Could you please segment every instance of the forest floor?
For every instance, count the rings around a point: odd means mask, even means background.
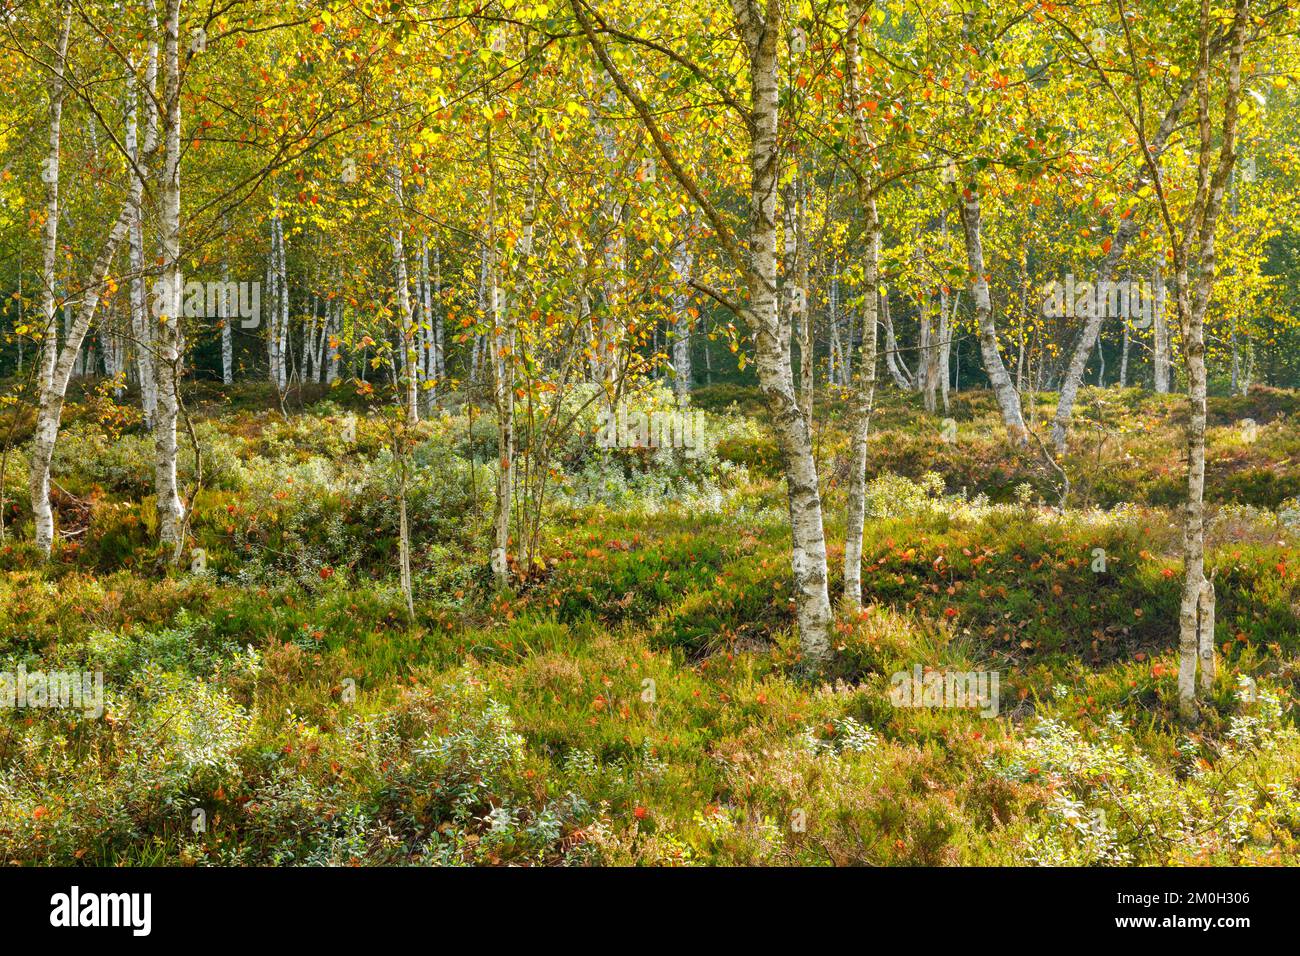
[[[1221,672],[1193,729],[1176,721],[1175,649],[1181,569],[1177,504],[1184,490],[1180,399],[1131,390],[1084,390],[1066,468],[1073,494],[1061,513],[1056,475],[1035,453],[1010,450],[986,393],[955,394],[949,421],[918,412],[916,399],[885,392],[872,432],[863,614],[838,616],[830,668],[813,675],[800,659],[793,623],[784,490],[756,391],[722,384],[694,394],[707,417],[705,454],[600,449],[593,420],[568,431],[553,467],[554,496],[535,563],[514,591],[496,592],[487,569],[495,433],[488,417],[451,411],[422,426],[407,498],[412,521],[415,621],[398,586],[396,483],[385,427],[340,390],[288,396],[287,418],[266,388],[205,386],[189,399],[204,462],[187,551],[178,569],[162,570],[155,545],[149,439],[134,410],[100,391],[74,394],[54,464],[61,544],[47,565],[29,550],[22,421],[5,472],[7,542],[0,550],[0,672],[102,672],[106,710],[101,720],[55,707],[0,712],[0,860],[18,863],[149,864],[1027,864],[1295,863],[1300,832],[1300,743],[1292,702],[1300,682],[1300,394],[1256,388],[1247,398],[1211,399],[1209,559],[1217,590]],[[841,403],[819,393],[818,431],[834,589],[840,588],[847,448]],[[905,676],[963,674],[997,695],[959,700],[890,695]],[[1047,394],[1026,404],[1036,422],[1053,411]]]

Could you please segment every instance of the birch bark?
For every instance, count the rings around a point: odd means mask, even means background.
[[[1016,444],[1027,444],[1027,435],[1019,396],[1001,358],[998,345],[997,332],[986,271],[982,241],[982,219],[979,194],[969,187],[958,196],[958,206],[964,233],[971,290],[983,363],[1010,439]]]
[[[161,220],[161,246],[163,265],[161,316],[158,325],[157,410],[154,430],[155,446],[155,490],[161,544],[173,550],[173,560],[179,558],[185,509],[179,494],[177,475],[177,423],[179,408],[179,377],[182,358],[182,311],[183,281],[181,270],[181,79],[179,54],[180,0],[167,0],[165,8],[164,75],[164,112],[163,121],[164,155]]]

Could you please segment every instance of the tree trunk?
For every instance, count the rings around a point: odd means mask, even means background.
[[[1250,0],[1237,0],[1231,29],[1227,84],[1218,159],[1211,171],[1214,138],[1211,122],[1211,20],[1209,0],[1201,0],[1199,60],[1196,76],[1200,146],[1197,195],[1187,215],[1188,230],[1175,250],[1175,290],[1188,380],[1189,418],[1187,433],[1188,455],[1188,488],[1184,534],[1185,578],[1180,608],[1179,673],[1178,682],[1180,715],[1188,722],[1197,717],[1195,677],[1200,657],[1202,687],[1208,689],[1215,678],[1214,589],[1205,574],[1204,535],[1204,488],[1206,459],[1207,375],[1205,356],[1204,322],[1212,295],[1217,258],[1216,227],[1228,178],[1234,162],[1246,29],[1250,20]],[[1192,261],[1196,270],[1194,283],[1191,275]]]
[[[402,377],[403,401],[407,425],[412,427],[419,423],[418,388],[418,377],[414,351],[413,320],[404,244],[404,232],[402,222],[404,211],[403,177],[400,165],[400,158],[394,145],[394,158],[390,173],[390,180],[396,205],[391,234],[394,281],[398,312],[400,341],[400,353],[404,360]]]
[[[1019,396],[1000,356],[982,244],[982,222],[979,195],[968,188],[964,194],[958,197],[959,211],[964,230],[967,259],[983,363],[1011,441],[1022,445],[1027,443],[1027,432],[1024,424]]]
[[[1162,272],[1158,265],[1153,270],[1154,301],[1153,306],[1153,387],[1157,394],[1167,394],[1170,389],[1170,346],[1166,305],[1166,294]]]
[[[937,314],[937,327],[933,317],[926,320],[926,347],[923,354],[925,372],[923,378],[924,406],[929,414],[936,413],[938,403],[937,394],[939,388],[941,344],[946,318],[944,314],[947,303],[947,295],[941,289]]]
[[[164,60],[164,172],[160,226],[163,276],[161,287],[165,298],[158,326],[158,405],[154,432],[155,444],[155,489],[161,543],[172,550],[173,560],[179,557],[185,509],[179,494],[177,476],[177,421],[179,409],[179,378],[182,356],[181,340],[183,284],[181,268],[181,194],[180,173],[181,151],[181,79],[179,54],[180,0],[166,0]]]
[[[35,430],[30,452],[29,473],[32,511],[36,518],[35,541],[38,551],[47,556],[51,551],[54,532],[53,515],[49,500],[50,466],[58,434],[67,386],[72,376],[85,339],[101,297],[106,291],[108,273],[119,246],[127,231],[131,214],[129,207],[124,207],[110,230],[104,246],[93,267],[75,319],[67,324],[64,343],[57,355],[50,384],[41,388]]]
[[[829,345],[829,353],[827,363],[827,373],[828,381],[837,386],[847,386],[847,381],[843,373],[844,360],[840,329],[840,291],[839,266],[836,262],[832,267],[833,272],[828,291],[827,318]]]
[[[777,48],[782,29],[779,4],[768,2],[766,19],[760,19],[745,0],[732,0],[749,54],[749,68],[753,101],[750,159],[751,205],[748,229],[747,304],[745,310],[748,323],[755,333],[758,378],[772,415],[772,424],[783,456],[792,525],[792,566],[801,646],[805,660],[817,667],[828,658],[831,611],[828,588],[827,559],[821,499],[809,425],[800,406],[793,382],[790,338],[782,333],[777,297],[776,241],[779,170]]]
[[[680,405],[688,400],[692,384],[691,349],[691,326],[689,286],[693,268],[693,257],[690,244],[692,231],[688,221],[683,220],[684,229],[682,239],[674,257],[673,265],[678,281],[678,286],[674,298],[673,361],[674,376],[673,389]]]
[[[46,184],[46,214],[42,235],[42,273],[41,310],[43,338],[38,385],[42,390],[48,390],[53,380],[58,348],[58,327],[55,291],[58,286],[57,265],[57,240],[60,211],[59,191],[62,108],[66,93],[65,76],[67,51],[71,27],[72,7],[70,1],[62,5],[62,24],[55,53],[54,74],[50,84],[50,98],[48,114],[48,153],[42,164],[42,177]],[[46,516],[38,516],[37,538],[41,541]]]
[[[491,363],[498,432],[498,469],[495,505],[493,546],[490,557],[491,569],[499,587],[507,587],[510,581],[509,541],[515,457],[513,321],[500,284],[497,211],[497,169],[490,127],[487,142],[490,182],[488,200],[487,274],[491,316]]]
[[[866,254],[863,264],[863,336],[853,403],[844,560],[844,605],[851,611],[859,610],[862,602],[861,572],[865,515],[869,432],[876,382],[881,229],[875,197],[865,179],[858,179],[858,204],[865,223]],[[865,17],[864,7],[855,1],[850,8],[850,22],[845,53],[846,72],[856,144],[865,148],[870,143],[861,89],[860,62],[860,30]],[[927,363],[927,402],[933,402],[933,363]]]
[[[314,380],[314,364],[319,302],[317,294],[313,291],[310,296],[311,309],[305,318],[305,324],[302,330],[302,337],[300,353],[300,381],[305,384]]]
[[[734,240],[726,223],[673,154],[649,107],[622,76],[592,25],[590,15],[580,0],[570,0],[570,5],[592,49],[638,115],[674,175],[721,238],[727,255],[743,272],[747,301],[734,307],[754,337],[757,375],[772,418],[771,424],[782,455],[792,526],[792,563],[797,621],[803,658],[814,667],[820,666],[829,656],[830,607],[825,538],[819,485],[811,432],[798,402],[791,365],[791,344],[778,305],[776,252],[780,159],[777,131],[779,119],[777,52],[782,29],[782,9],[778,0],[766,0],[762,11],[750,0],[732,0],[733,15],[748,58],[751,107],[747,130],[750,141],[750,211],[744,246]]]
[[[949,393],[950,389],[953,331],[955,323],[956,310],[960,300],[960,292],[950,296],[946,288],[942,295],[941,305],[940,350],[940,361],[939,365],[941,398],[945,415],[950,411]]]
[[[864,326],[863,340],[857,364],[858,369],[854,400],[850,458],[850,471],[847,495],[847,522],[843,573],[845,605],[851,610],[860,609],[862,599],[861,571],[865,520],[866,476],[870,421],[873,410],[877,360],[877,315],[879,271],[880,227],[874,198],[866,198],[863,204],[867,221],[865,229],[867,244],[866,258],[863,264]]]
[[[1127,387],[1131,337],[1131,315],[1124,318],[1122,325],[1122,341],[1118,385],[1122,389]],[[1133,282],[1131,272],[1128,277],[1128,282]]]
[[[233,384],[233,342],[231,325],[232,317],[228,294],[229,284],[229,265],[227,259],[223,253],[221,268],[222,291],[218,299],[219,315],[221,327],[221,348],[223,385]]]
[[[48,121],[48,153],[43,165],[42,175],[47,185],[46,214],[42,237],[42,271],[41,310],[43,337],[37,382],[41,399],[29,468],[31,502],[33,510],[36,546],[41,553],[49,555],[52,545],[54,530],[53,514],[49,501],[49,461],[56,438],[63,390],[59,390],[56,409],[52,407],[58,350],[58,327],[55,294],[57,283],[57,238],[59,215],[59,168],[62,108],[65,92],[64,75],[72,14],[71,3],[63,5],[63,22],[56,51],[55,75],[51,82]]]
[[[807,186],[799,179],[797,191],[796,224],[796,283],[799,290],[800,398],[800,403],[811,432],[813,419],[814,389],[814,349],[813,314],[811,306],[810,273],[810,259],[807,241]]]
[[[912,391],[912,376],[900,354],[889,303],[889,293],[887,288],[881,291],[880,302],[880,317],[885,330],[886,340],[886,367],[896,386],[905,391]],[[850,335],[847,350],[848,355],[852,355],[852,335]]]
[[[290,289],[287,277],[287,253],[283,219],[278,214],[275,223],[278,237],[276,265],[276,282],[278,291],[276,333],[276,377],[278,389],[282,392],[287,388],[289,378],[287,366],[290,355],[288,345],[290,301]]]

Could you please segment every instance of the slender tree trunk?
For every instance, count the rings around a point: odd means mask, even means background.
[[[844,600],[849,609],[856,610],[861,607],[862,595],[861,579],[870,419],[873,411],[877,360],[877,314],[879,271],[880,227],[874,198],[866,198],[863,204],[865,209],[867,250],[863,265],[864,331],[854,394],[854,413],[851,436],[850,469],[847,498],[847,522],[844,558]]]
[[[713,384],[713,374],[711,340],[708,328],[708,320],[706,315],[702,321],[702,338],[703,354],[705,370],[704,377],[706,386]]]
[[[304,384],[313,380],[314,376],[313,364],[318,313],[318,295],[313,291],[310,295],[311,310],[306,316],[303,329],[300,353],[300,380]]]
[[[332,317],[330,328],[330,339],[328,343],[329,353],[326,381],[331,386],[338,380],[340,368],[344,311],[344,304],[341,296],[332,305],[331,313]]]
[[[1118,385],[1122,389],[1127,387],[1131,334],[1129,321],[1126,319],[1123,323],[1119,378]]]
[[[797,185],[796,228],[796,280],[800,293],[799,329],[800,333],[800,402],[811,432],[814,408],[814,356],[815,340],[813,328],[813,312],[811,306],[810,273],[810,258],[807,240],[807,186],[801,178]]]
[[[288,363],[290,355],[288,343],[290,303],[290,289],[287,277],[287,253],[283,219],[278,214],[275,223],[278,237],[276,266],[278,298],[278,316],[276,328],[276,375],[277,387],[283,393],[288,385]]]
[[[863,264],[863,338],[854,393],[843,576],[845,606],[854,612],[861,607],[862,595],[861,573],[865,516],[869,432],[877,373],[877,340],[881,230],[876,201],[867,181],[859,179],[858,184],[858,207],[865,220],[866,255]],[[861,88],[860,63],[860,33],[867,9],[858,1],[850,6],[850,22],[845,53],[846,73],[856,144],[866,148],[870,143]],[[926,361],[927,402],[932,403],[934,363]]]
[[[64,389],[55,389],[56,367],[58,363],[58,328],[55,292],[57,285],[57,237],[60,212],[59,199],[59,169],[62,111],[65,89],[64,77],[72,14],[71,4],[66,2],[63,6],[63,21],[57,45],[48,116],[48,153],[43,165],[42,175],[47,187],[46,212],[42,238],[42,271],[41,314],[43,325],[43,340],[37,381],[40,398],[40,405],[29,465],[31,503],[34,519],[36,547],[43,554],[48,555],[52,547],[54,528],[53,512],[49,500],[49,462],[57,435]]]
[[[158,328],[158,403],[155,427],[155,481],[160,539],[163,545],[172,550],[174,560],[179,557],[185,508],[179,494],[177,475],[177,423],[179,408],[179,376],[182,358],[181,342],[183,283],[181,268],[181,85],[179,38],[181,0],[166,0],[164,59],[164,175],[162,187],[161,234],[164,301]]]
[[[58,351],[58,326],[55,296],[58,285],[57,266],[57,246],[58,226],[61,213],[59,192],[62,109],[66,93],[65,74],[72,15],[72,4],[66,1],[62,6],[62,23],[55,53],[54,72],[50,85],[48,120],[48,153],[42,164],[42,177],[46,185],[46,205],[42,236],[42,271],[41,312],[43,328],[43,341],[38,387],[47,391],[52,384]],[[37,515],[37,541],[45,537],[46,515]]]
[[[422,382],[422,411],[425,416],[432,414],[435,396],[435,385],[437,377],[434,365],[436,343],[434,338],[433,299],[429,270],[429,253],[427,236],[421,235],[419,251],[417,284],[420,320],[417,336],[419,344],[417,364]]]
[[[157,111],[154,97],[158,66],[158,45],[154,37],[156,33],[156,19],[151,15],[151,35],[146,58],[144,83],[146,124],[143,152],[139,146],[138,121],[139,83],[134,73],[129,80],[127,104],[126,148],[132,166],[128,189],[131,220],[128,229],[128,258],[131,277],[129,291],[132,333],[135,340],[136,367],[141,396],[141,405],[145,423],[152,430],[157,404],[157,388],[154,337],[154,323],[147,307],[142,203],[147,170],[143,166],[143,154],[152,154],[157,140]]]
[[[1207,581],[1204,574],[1204,505],[1206,405],[1206,369],[1204,355],[1203,317],[1196,315],[1187,293],[1188,275],[1184,270],[1174,277],[1179,289],[1180,307],[1188,317],[1183,336],[1188,382],[1190,417],[1187,432],[1188,464],[1188,491],[1185,509],[1184,542],[1185,579],[1180,611],[1180,663],[1178,679],[1180,710],[1186,720],[1196,716],[1195,685],[1198,658],[1201,653],[1204,634],[1201,622],[1207,607]],[[1212,589],[1208,599],[1212,613]],[[1214,653],[1211,636],[1210,657]]]
[[[689,220],[683,220],[684,228],[682,240],[675,253],[673,264],[679,284],[674,296],[673,360],[674,375],[673,388],[680,404],[688,400],[692,384],[691,349],[691,326],[689,285],[693,267],[693,257],[690,242],[691,230]]]
[[[968,189],[958,200],[961,219],[963,225],[972,293],[984,366],[1010,438],[1014,444],[1026,444],[1027,436],[1019,396],[1003,363],[998,346],[997,333],[982,246],[982,218],[978,194]]]
[[[288,294],[284,246],[283,223],[277,201],[271,220],[271,243],[267,279],[270,320],[267,331],[269,379],[281,394],[287,385],[286,362],[286,331],[288,315]]]
[[[229,262],[223,253],[221,267],[222,290],[218,300],[221,329],[221,348],[223,385],[233,384],[233,359],[232,314],[228,295],[229,283]]]
[[[395,288],[400,326],[400,347],[404,370],[402,380],[405,413],[408,426],[413,426],[419,422],[418,389],[418,377],[414,352],[413,320],[404,244],[404,233],[402,222],[405,206],[400,159],[394,145],[394,160],[390,172],[391,185],[396,203],[391,237]]]
[[[110,230],[104,246],[95,262],[75,319],[67,324],[65,340],[56,358],[53,375],[48,386],[41,388],[35,429],[29,456],[29,478],[32,510],[36,518],[35,544],[40,553],[47,555],[51,552],[54,532],[53,515],[49,499],[50,467],[58,435],[67,388],[101,297],[106,291],[108,274],[120,243],[126,235],[130,219],[130,208],[125,206]]]
[[[791,342],[778,303],[777,249],[780,155],[777,132],[779,120],[777,53],[783,26],[780,0],[765,0],[762,11],[752,0],[732,0],[732,12],[748,59],[751,105],[749,120],[750,211],[743,251],[718,213],[671,152],[648,106],[624,79],[595,31],[588,11],[579,0],[570,0],[570,6],[594,52],[641,120],[677,178],[723,240],[729,258],[742,267],[747,299],[735,307],[754,337],[758,379],[768,406],[786,477],[792,528],[792,566],[799,637],[804,660],[816,668],[829,658],[830,607],[824,525],[812,435],[798,401],[791,362]]]
[[[601,253],[603,262],[602,287],[604,306],[597,317],[593,353],[597,368],[597,380],[603,384],[608,392],[612,391],[616,370],[617,337],[616,328],[626,303],[627,283],[627,239],[624,226],[625,203],[606,185],[599,218],[607,233]],[[618,158],[617,142],[603,115],[596,125],[596,137],[606,161],[612,165]],[[602,107],[608,112],[617,106],[617,90],[608,90]]]
[[[1018,331],[1018,349],[1016,367],[1015,385],[1017,390],[1023,394],[1025,390],[1026,337],[1023,328]]]
[[[840,284],[838,263],[833,263],[832,268],[833,272],[828,291],[827,319],[829,346],[829,353],[827,363],[827,373],[828,381],[837,386],[846,386],[847,382],[843,374],[844,361],[840,327]]]
[[[405,437],[399,435],[394,438],[394,448],[399,480],[399,564],[400,584],[408,613],[408,621],[413,625],[416,618],[413,599],[413,583],[411,567],[411,539],[408,515],[408,459],[404,445]]]
[[[1168,319],[1166,313],[1166,294],[1162,270],[1158,265],[1153,270],[1154,303],[1153,308],[1153,387],[1157,394],[1167,394],[1170,390],[1170,347],[1168,325]]]
[[[515,458],[513,321],[510,307],[500,286],[497,210],[497,167],[491,132],[489,128],[487,142],[490,181],[488,199],[488,281],[491,315],[491,362],[498,431],[498,466],[494,521],[494,542],[490,558],[491,567],[498,586],[508,586],[510,579],[509,552]]]
[[[753,104],[750,158],[751,204],[748,230],[747,321],[755,333],[758,377],[772,416],[772,424],[783,455],[792,525],[792,564],[801,647],[806,661],[817,667],[828,658],[831,611],[828,588],[827,557],[820,490],[809,425],[800,406],[792,378],[790,336],[783,335],[777,299],[776,239],[779,173],[777,47],[782,28],[780,6],[773,0],[768,3],[766,20],[758,17],[745,0],[733,0],[748,51]]]
[[[913,378],[900,353],[891,314],[888,289],[884,289],[880,297],[880,314],[886,337],[886,367],[896,386],[902,390],[909,392],[913,390],[912,382]],[[852,356],[852,335],[849,336],[847,355]],[[852,372],[851,361],[847,371]]]
[[[1188,488],[1184,534],[1184,585],[1180,609],[1179,674],[1178,678],[1180,715],[1189,722],[1197,717],[1195,678],[1199,657],[1202,689],[1210,688],[1216,673],[1214,629],[1214,587],[1205,574],[1204,531],[1205,520],[1204,493],[1206,455],[1207,375],[1205,356],[1204,322],[1212,295],[1217,261],[1216,228],[1228,179],[1234,163],[1246,30],[1250,22],[1250,0],[1237,0],[1230,35],[1230,49],[1219,155],[1214,162],[1210,88],[1212,23],[1209,0],[1201,0],[1199,58],[1196,77],[1200,147],[1197,196],[1187,217],[1187,232],[1175,253],[1175,289],[1188,382],[1189,412],[1188,443]]]
[[[439,247],[434,248],[434,278],[431,299],[432,307],[434,339],[433,374],[439,388],[446,377],[446,350],[445,325],[442,304],[441,256]]]
[[[940,361],[940,350],[944,320],[944,309],[947,297],[941,290],[937,315],[938,323],[937,328],[932,317],[927,314],[925,324],[925,348],[922,354],[924,365],[923,387],[924,395],[924,406],[929,414],[934,414],[937,409],[937,392],[939,385]],[[928,314],[932,297],[927,297],[925,305]]]
[[[941,340],[940,351],[940,384],[942,405],[946,415],[951,410],[949,397],[950,387],[953,333],[956,310],[960,300],[960,291],[951,296],[945,289],[943,293],[940,335]]]

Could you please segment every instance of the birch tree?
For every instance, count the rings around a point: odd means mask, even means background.
[[[43,391],[50,388],[54,374],[58,345],[58,328],[56,302],[58,283],[56,263],[60,214],[59,187],[63,105],[66,93],[65,75],[72,16],[71,2],[61,5],[61,25],[54,53],[53,75],[50,80],[48,119],[48,153],[42,164],[42,178],[46,186],[45,218],[42,235],[42,282],[40,312],[42,322],[43,338],[38,385]]]
[[[40,302],[43,337],[37,385],[39,390],[39,413],[30,466],[31,495],[37,548],[41,553],[49,554],[54,533],[53,516],[49,501],[49,476],[48,457],[52,452],[58,426],[54,391],[58,350],[58,326],[56,305],[58,224],[60,216],[59,195],[60,152],[67,57],[72,15],[71,2],[62,6],[62,22],[56,46],[53,73],[50,83],[48,118],[48,154],[42,165],[42,177],[46,185],[45,220],[42,233],[42,284]],[[61,410],[61,393],[57,400]]]
[[[800,643],[805,660],[816,666],[829,657],[828,633],[831,616],[822,503],[809,423],[801,408],[791,366],[792,350],[788,335],[783,335],[777,276],[780,152],[777,58],[785,26],[780,0],[731,0],[732,22],[743,53],[747,103],[717,84],[732,110],[741,117],[747,142],[748,222],[739,237],[683,163],[645,99],[627,80],[598,32],[608,28],[598,12],[584,0],[569,0],[570,6],[593,52],[640,120],[664,164],[713,230],[729,265],[739,271],[745,296],[738,302],[713,289],[744,322],[754,341],[756,370],[781,452],[792,525],[791,560]],[[697,73],[700,68],[687,60],[684,68]]]
[[[181,253],[181,92],[180,33],[181,0],[165,0],[163,59],[164,88],[162,133],[164,148],[161,191],[160,240],[163,273],[159,285],[157,335],[157,411],[154,426],[155,460],[155,492],[160,541],[176,560],[180,557],[185,506],[180,497],[177,474],[177,426],[180,397],[179,390],[182,358],[183,284]]]
[[[1161,168],[1154,145],[1144,134],[1145,86],[1136,67],[1133,72],[1136,107],[1124,113],[1139,142],[1141,157],[1155,192],[1172,259],[1173,308],[1178,321],[1187,376],[1188,420],[1186,431],[1188,465],[1183,534],[1184,579],[1179,614],[1179,713],[1185,721],[1196,719],[1198,662],[1201,688],[1208,691],[1214,681],[1217,669],[1214,633],[1215,589],[1205,570],[1205,488],[1207,393],[1205,319],[1213,292],[1217,261],[1216,228],[1236,156],[1246,42],[1252,23],[1252,0],[1236,0],[1223,40],[1216,43],[1216,19],[1207,0],[1200,1],[1195,37],[1197,53],[1194,78],[1198,147],[1190,198],[1180,213],[1174,195],[1175,186]],[[1215,54],[1220,48],[1227,51],[1223,72],[1217,150],[1215,146]],[[1137,57],[1132,33],[1126,33],[1126,49],[1131,60]],[[1113,87],[1108,87],[1117,102],[1122,102]]]

